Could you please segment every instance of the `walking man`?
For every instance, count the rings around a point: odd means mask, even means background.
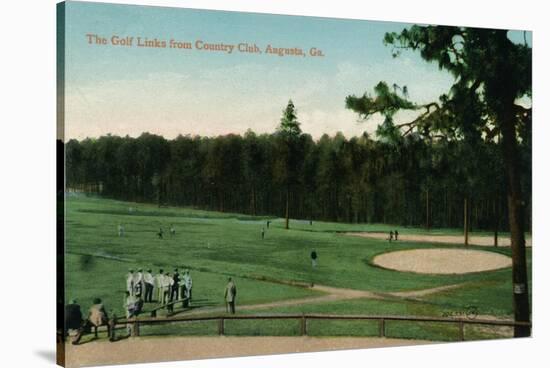
[[[159,239],[162,239],[163,237],[163,230],[161,226],[159,229],[159,232],[157,234]]]
[[[231,277],[228,278],[228,283],[226,286],[224,296],[226,303],[226,311],[232,313],[230,314],[235,314],[235,303],[237,291],[236,286]]]
[[[152,270],[150,269],[144,274],[145,294],[144,301],[147,302],[152,302],[153,293],[154,285],[154,278],[152,274]]]
[[[394,233],[392,232],[394,231],[390,231],[389,236],[389,242],[392,242]]]
[[[394,236],[395,241],[399,240],[398,239],[398,231],[396,230],[395,229]]]
[[[265,236],[265,230],[262,226],[261,235],[261,239],[263,240]]]

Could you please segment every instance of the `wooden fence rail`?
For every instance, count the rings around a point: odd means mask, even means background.
[[[316,314],[293,314],[289,315],[223,315],[196,317],[189,316],[175,317],[141,318],[122,319],[117,321],[116,325],[125,325],[129,324],[133,326],[132,331],[133,336],[139,336],[140,326],[168,323],[208,321],[218,321],[218,335],[225,335],[225,320],[268,320],[295,319],[300,322],[300,335],[307,335],[307,325],[308,320],[370,320],[378,322],[378,333],[379,337],[386,337],[386,321],[393,321],[414,322],[431,323],[443,323],[456,324],[458,327],[458,340],[463,342],[465,337],[464,330],[465,325],[481,325],[503,327],[526,326],[531,326],[531,322],[518,322],[503,320],[469,319],[460,319],[444,317],[399,316],[361,315],[338,315]]]
[[[169,309],[174,307],[178,304],[182,303],[182,309],[188,308],[189,298],[184,298],[176,300],[175,300],[171,302],[165,303],[159,306],[154,308],[149,311],[151,317],[155,318],[157,316],[157,312],[160,310],[165,310],[163,309],[169,310]]]

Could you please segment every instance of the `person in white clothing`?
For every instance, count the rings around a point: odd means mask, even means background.
[[[190,276],[189,269],[187,269],[184,274],[183,277],[183,283],[185,286],[185,293],[184,297],[188,299],[187,303],[188,305],[191,303],[192,295],[192,277]]]
[[[121,224],[119,224],[118,227],[118,235],[119,237],[123,237],[124,235],[124,226]]]
[[[160,269],[158,274],[154,276],[154,282],[156,294],[157,302],[160,304],[164,304],[164,287],[163,282],[164,284],[164,278],[163,269]]]
[[[133,296],[135,294],[134,291],[134,272],[131,268],[126,276],[126,287],[129,294]]]
[[[172,287],[174,284],[174,280],[168,271],[164,276],[164,285],[163,283],[164,289],[164,304],[170,303],[172,301],[170,298],[172,294]],[[174,307],[171,303],[168,307],[168,311],[171,312],[174,310]]]
[[[134,274],[134,293],[136,297],[142,297],[144,293],[144,291],[143,270],[139,269],[137,273]]]
[[[137,300],[137,298],[129,293],[130,292],[126,291],[123,301],[123,305],[127,319],[134,317],[135,317],[135,308]],[[128,323],[126,326],[127,332],[129,337],[132,333],[132,324]]]

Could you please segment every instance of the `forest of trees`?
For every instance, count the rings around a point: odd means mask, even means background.
[[[372,138],[366,134],[348,139],[340,133],[315,140],[309,135],[301,132],[293,106],[290,102],[275,133],[258,135],[249,130],[243,136],[234,134],[215,137],[179,136],[172,141],[146,132],[136,138],[109,135],[77,141],[73,139],[66,143],[66,183],[68,189],[100,194],[110,198],[238,213],[306,219],[364,223],[390,223],[403,226],[448,227],[464,227],[466,204],[470,230],[507,230],[506,181],[498,141],[492,140],[474,142],[423,139],[415,134],[389,140]],[[524,140],[520,146],[522,157],[522,182],[530,198],[531,187],[530,140]]]

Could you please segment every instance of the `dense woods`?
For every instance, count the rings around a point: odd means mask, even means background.
[[[66,143],[66,179],[68,189],[94,193],[122,200],[152,202],[162,205],[190,206],[198,208],[247,214],[286,217],[287,195],[290,218],[354,222],[378,222],[431,227],[462,227],[464,220],[464,200],[469,202],[470,229],[507,230],[506,184],[499,146],[496,141],[471,143],[441,140],[427,141],[413,134],[390,142],[365,135],[348,139],[340,133],[315,140],[309,135],[298,133],[290,145],[283,130],[279,129],[272,134],[256,134],[249,130],[244,136],[232,134],[218,137],[180,136],[171,140],[147,132],[136,138],[110,135],[78,141],[73,139]],[[530,193],[530,150],[526,140],[522,145],[522,177],[526,193]]]

